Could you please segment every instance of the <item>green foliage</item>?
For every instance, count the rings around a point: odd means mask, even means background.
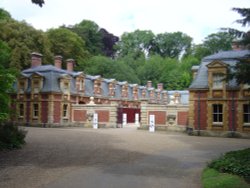
[[[11,19],[11,14],[10,16],[9,12],[5,11],[4,9],[0,8],[0,20],[2,20]]]
[[[56,29],[51,29],[47,31],[47,35],[50,42],[51,48],[51,52],[56,55],[62,55],[64,59],[73,58],[78,62],[80,62],[84,60],[84,59],[88,57],[88,53],[86,50],[85,45],[85,41],[75,33],[67,29],[63,28],[60,28]]]
[[[10,63],[11,51],[11,50],[7,43],[1,40],[0,41],[0,52],[1,50],[0,57],[0,66],[3,66],[4,68],[8,68]]]
[[[226,32],[216,32],[218,33],[213,33],[209,35],[205,38],[203,43],[198,45],[194,45],[192,49],[192,52],[194,56],[200,60],[204,57],[218,52],[221,51],[225,51],[230,50],[232,49],[231,45],[234,38],[234,35],[230,33]]]
[[[18,127],[12,124],[4,123],[0,123],[0,150],[7,149],[14,149],[21,148],[22,145],[26,143],[25,142],[26,131],[22,130],[23,129],[18,129]]]
[[[83,45],[86,46],[86,50],[92,55],[98,55],[102,54],[102,50],[103,46],[101,33],[99,32],[100,28],[99,27],[95,22],[88,20],[83,20],[78,24],[74,25],[70,30],[74,32],[79,36],[80,36],[83,41],[84,41]]]
[[[127,81],[131,83],[138,83],[139,81],[133,69],[128,66],[124,61],[120,60],[113,60],[109,58],[102,56],[95,56],[91,58],[90,58],[85,66],[84,71],[85,69],[85,73],[93,75],[100,75],[105,78],[113,78],[119,81]]]
[[[182,55],[180,54],[187,54],[189,51],[191,47],[192,38],[185,34],[181,32],[176,32],[172,33],[167,33],[159,34],[155,37],[154,41],[154,45],[151,51],[151,53],[158,54],[162,56],[163,57],[178,58]]]
[[[209,168],[207,168],[203,171],[202,176],[202,183],[204,188],[243,188],[248,188],[249,186],[243,179],[235,175],[227,174],[223,173],[219,173],[217,170]]]
[[[8,45],[11,50],[11,52],[10,63],[8,67],[14,67],[18,70],[21,70],[30,67],[30,53],[34,51],[40,52],[44,55],[43,62],[45,64],[47,64],[52,61],[52,55],[50,51],[49,41],[48,40],[44,33],[35,29],[31,26],[24,22],[20,22],[13,20],[3,20],[1,21],[0,22],[0,40],[4,41]]]
[[[246,149],[237,151],[232,151],[227,153],[216,160],[214,160],[210,163],[209,163],[208,167],[213,168],[219,171],[224,173],[224,172],[233,174],[238,175],[247,179],[249,179],[250,177],[250,148]]]
[[[133,54],[134,58],[140,57],[142,55],[147,55],[152,47],[154,38],[154,33],[153,35],[152,31],[144,30],[135,30],[134,32],[130,32],[130,33],[125,32],[121,37],[121,39],[117,44],[116,48],[118,52],[119,57],[122,57]]]
[[[9,102],[10,100],[8,91],[9,92],[10,92],[12,88],[15,77],[11,71],[4,69],[0,64],[0,108],[0,123],[8,119],[10,111],[9,106]]]

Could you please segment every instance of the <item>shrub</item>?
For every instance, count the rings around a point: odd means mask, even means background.
[[[25,137],[27,132],[21,129],[20,129],[16,126],[12,124],[8,123],[3,123],[1,124],[0,125],[0,150],[7,149],[14,149],[21,148],[22,145],[25,144]]]
[[[208,167],[211,168],[218,170],[220,172],[224,173],[228,173],[238,175],[245,178],[248,182],[250,178],[250,148],[246,149],[237,151],[232,151],[225,154],[218,159],[217,160],[213,160],[212,162],[208,164]]]

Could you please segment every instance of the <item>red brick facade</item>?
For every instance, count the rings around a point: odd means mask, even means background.
[[[87,120],[87,114],[86,110],[74,110],[73,113],[73,121],[78,122],[83,122]]]
[[[186,111],[182,112],[182,111],[178,112],[177,113],[177,124],[180,125],[187,126],[188,124],[188,112]]]
[[[103,122],[109,122],[109,111],[101,110],[97,110],[95,111],[98,115],[98,121],[102,123]]]
[[[149,117],[151,115],[155,115],[155,124],[158,125],[165,125],[166,123],[166,111],[149,111],[149,115],[148,113]]]

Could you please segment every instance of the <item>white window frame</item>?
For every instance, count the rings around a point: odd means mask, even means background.
[[[250,104],[243,104],[243,110],[242,109],[243,113],[243,124],[249,126],[250,126]],[[246,115],[248,120],[246,123],[245,119],[245,117]],[[247,111],[245,111],[245,107],[244,106],[247,106]]]
[[[33,118],[38,118],[39,116],[39,104],[37,103],[33,103]],[[36,109],[36,107],[37,107],[37,108]]]
[[[222,125],[223,123],[223,118],[224,120],[223,115],[223,104],[213,104],[212,107],[212,112],[213,124],[216,125]],[[220,112],[219,106],[221,106],[221,110]],[[215,107],[217,108],[215,112]],[[216,122],[215,119],[215,115],[216,117]],[[218,120],[222,119],[221,120],[221,121]],[[221,119],[220,117],[221,115]]]

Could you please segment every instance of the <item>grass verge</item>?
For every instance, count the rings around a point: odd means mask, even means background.
[[[226,173],[221,173],[215,169],[207,168],[203,170],[202,179],[203,187],[206,188],[245,188],[249,188],[250,186],[249,184],[245,182],[243,178],[239,177],[239,176]]]
[[[204,169],[202,176],[203,187],[206,188],[222,188],[220,187],[227,188],[250,188],[250,148],[249,148],[241,150],[228,152],[221,156],[217,159],[211,161],[208,165],[206,169]]]

